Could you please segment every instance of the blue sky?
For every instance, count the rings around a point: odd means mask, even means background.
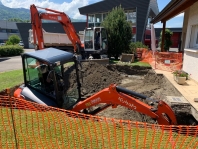
[[[101,1],[102,0],[0,0],[3,4],[4,5],[11,8],[25,8],[29,9],[29,8],[31,4],[34,4],[41,7],[54,9],[55,10],[63,11],[69,16],[72,18],[79,19],[85,19],[85,16],[79,14],[79,12],[78,8],[94,3]],[[168,21],[167,20],[166,27],[182,27],[183,19],[183,15],[181,14],[174,18]],[[160,11],[172,0],[157,0],[159,9],[159,11]],[[162,23],[158,23],[153,26],[156,28],[162,27]]]
[[[166,22],[166,26],[167,28],[170,27],[182,27],[183,25],[183,14],[181,14],[171,19]],[[163,10],[163,8],[172,0],[157,0],[159,9],[159,11]],[[160,23],[154,24],[154,26],[155,28],[162,27],[162,23],[158,22]]]

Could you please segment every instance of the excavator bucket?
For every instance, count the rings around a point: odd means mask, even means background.
[[[124,54],[124,52],[121,56],[120,61],[123,62],[130,62],[130,63],[134,62],[134,54]]]

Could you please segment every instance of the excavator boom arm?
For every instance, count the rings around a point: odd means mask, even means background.
[[[148,105],[133,97],[121,92],[118,92],[117,89],[116,85],[113,84],[108,87],[110,88],[106,88],[101,91],[90,97],[85,100],[78,103],[73,107],[72,111],[80,111],[84,109],[89,108],[96,105],[100,103],[105,103],[108,105],[112,105],[112,107],[117,107],[115,106],[120,105],[149,116],[157,120],[159,124],[168,125],[177,123],[174,113],[168,105],[164,102],[160,101],[158,108],[159,109],[154,109],[153,107]]]
[[[44,43],[43,36],[42,27],[42,23],[41,21],[42,19],[55,21],[59,22],[63,26],[64,30],[66,33],[68,37],[72,43],[74,47],[74,52],[77,52],[78,48],[83,47],[83,46],[77,33],[76,32],[74,27],[72,23],[71,22],[70,18],[63,12],[61,12],[54,10],[51,9],[38,7],[39,8],[44,9],[47,11],[54,12],[52,13],[39,13],[35,5],[31,5],[30,8],[31,14],[32,26],[34,38],[34,42],[36,45],[36,38],[37,36],[38,42],[39,49],[43,49],[44,48],[43,43]],[[34,35],[38,35],[36,36]]]

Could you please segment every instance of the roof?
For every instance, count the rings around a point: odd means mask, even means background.
[[[105,12],[109,12],[110,11],[117,6],[121,6],[120,5],[126,10],[137,9],[135,8],[142,9],[148,9],[148,6],[156,16],[159,12],[158,6],[157,4],[157,0],[151,0],[147,1],[143,0],[110,0],[102,0],[102,1],[89,5],[79,8],[80,15],[81,14],[83,15],[92,14]]]
[[[65,64],[63,63],[67,62],[73,58],[73,54],[72,53],[61,50],[54,48],[45,48],[47,49],[39,50],[35,51],[22,54],[22,57],[26,56],[30,56],[35,58],[40,59],[47,62],[51,64],[55,64],[56,62],[60,62],[60,64]]]
[[[198,1],[198,0],[171,0],[165,8],[151,21],[151,23],[155,23],[160,22],[158,21],[164,22],[172,18],[185,11],[185,10],[196,2]]]

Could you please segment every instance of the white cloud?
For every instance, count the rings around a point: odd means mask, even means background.
[[[184,13],[180,13],[179,15],[175,16],[176,17],[184,17]]]
[[[166,26],[166,28],[182,28],[183,25],[183,21],[178,21],[178,22],[173,20],[171,21],[167,21]],[[154,24],[154,28],[163,28],[163,24],[161,22],[157,22],[159,23]]]
[[[84,19],[85,17],[84,15],[80,15],[78,8],[88,5],[90,1],[91,2],[95,1],[97,0],[72,0],[72,1],[68,3],[69,2],[64,2],[61,4],[55,3],[55,0],[53,2],[49,0],[1,0],[2,4],[8,7],[13,8],[24,8],[29,9],[31,4],[35,4],[37,6],[45,8],[48,8],[59,11],[64,12],[71,18],[78,19]]]

